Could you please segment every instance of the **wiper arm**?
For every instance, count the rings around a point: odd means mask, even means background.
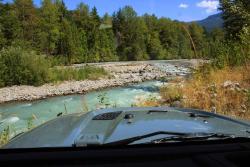
[[[128,145],[136,141],[150,137],[158,135],[174,135],[172,136],[153,140],[149,142],[143,143],[146,144],[154,144],[172,142],[182,142],[197,141],[212,140],[216,140],[235,139],[250,139],[249,137],[238,137],[230,134],[214,133],[184,133],[174,132],[162,131],[158,131],[160,132],[156,132],[144,135],[134,137],[126,139],[113,142],[104,144],[102,145],[111,146],[124,145]]]
[[[149,143],[155,143],[155,144],[171,142],[183,142],[196,141],[213,140],[222,140],[229,139],[242,138],[246,139],[248,137],[237,137],[233,135],[228,134],[212,133],[193,133],[195,134],[180,136],[174,136],[162,138],[154,140],[153,140]]]
[[[192,133],[185,133],[173,132],[163,131],[159,131],[157,132],[151,133],[144,135],[134,137],[126,139],[113,142],[105,144],[102,144],[107,146],[118,145],[127,145],[136,141],[150,137],[158,135],[169,135],[180,136],[178,137],[182,136],[186,136],[195,135]]]

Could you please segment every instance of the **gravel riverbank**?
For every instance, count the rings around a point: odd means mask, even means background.
[[[30,86],[16,86],[1,88],[0,91],[0,103],[4,103],[14,101],[30,101],[42,99],[49,97],[55,96],[59,96],[73,94],[81,94],[92,91],[106,88],[110,87],[114,87],[123,86],[132,83],[137,83],[150,80],[157,80],[163,78],[179,75],[180,76],[184,76],[190,72],[189,67],[193,67],[197,66],[199,61],[189,60],[181,61],[157,62],[153,61],[145,62],[110,63],[90,64],[90,65],[102,67],[110,73],[111,78],[101,78],[97,80],[72,81],[68,81],[57,84],[46,84],[42,86],[38,87]],[[81,65],[76,65],[66,68],[81,68]]]

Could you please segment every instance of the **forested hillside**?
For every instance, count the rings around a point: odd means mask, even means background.
[[[223,22],[222,15],[221,13],[217,13],[219,14],[212,15],[208,17],[205,19],[198,21],[197,22],[200,26],[204,27],[208,32],[211,32],[213,29],[218,28],[223,28]]]
[[[0,23],[1,23],[0,30],[1,34],[0,47],[5,48],[10,46],[19,47],[36,51],[38,53],[44,54],[51,57],[60,56],[66,59],[66,63],[96,62],[122,60],[138,60],[161,59],[184,58],[195,58],[194,49],[191,43],[189,35],[186,30],[190,32],[197,50],[197,57],[207,57],[209,51],[204,47],[207,43],[207,39],[208,34],[205,34],[203,28],[194,23],[190,25],[165,18],[157,18],[156,16],[146,14],[139,17],[132,7],[127,6],[117,11],[111,17],[107,14],[102,17],[98,15],[98,12],[96,8],[91,9],[86,5],[82,3],[78,5],[77,10],[69,11],[61,0],[51,1],[53,0],[44,0],[40,8],[35,7],[32,0],[15,0],[10,4],[1,4]]]
[[[91,9],[86,5],[81,2],[75,10],[68,10],[62,0],[43,0],[39,8],[34,5],[32,0],[14,0],[13,3],[4,3],[0,1],[0,86],[4,86],[16,84],[32,84],[37,83],[41,84],[49,80],[47,75],[48,68],[58,65],[65,65],[76,63],[115,61],[138,60],[172,59],[185,58],[208,58],[213,60],[217,67],[222,67],[227,64],[232,65],[242,64],[245,60],[249,58],[249,4],[247,0],[235,1],[221,0],[221,4],[222,16],[225,21],[225,30],[221,29],[216,29],[208,33],[202,27],[195,23],[185,23],[176,21],[166,18],[157,18],[156,16],[147,14],[139,16],[133,8],[129,6],[119,9],[111,16],[105,14],[102,18],[95,7]],[[15,80],[8,78],[11,76],[16,76]],[[28,77],[34,80],[27,80]]]

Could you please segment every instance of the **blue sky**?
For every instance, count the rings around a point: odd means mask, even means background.
[[[130,5],[136,10],[139,15],[146,13],[155,14],[159,17],[166,17],[182,21],[191,21],[204,19],[208,16],[213,14],[218,13],[217,6],[218,8],[218,0],[64,0],[65,4],[67,5],[68,9],[75,9],[77,5],[81,2],[83,2],[91,7],[96,6],[100,15],[102,15],[106,12],[111,14],[118,9],[126,5]],[[34,0],[35,4],[39,6],[41,4],[41,0]],[[12,1],[10,0],[4,0],[7,1]]]

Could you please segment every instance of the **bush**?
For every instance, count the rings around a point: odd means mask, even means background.
[[[44,56],[38,55],[35,52],[31,51],[27,51],[20,48],[10,47],[11,48],[3,49],[0,53],[0,86],[22,85],[33,85],[37,86],[42,84],[48,81],[49,80],[48,73],[47,71],[50,66],[50,63],[46,60],[45,60]]]
[[[164,98],[164,101],[171,104],[172,102],[179,101],[181,100],[183,95],[182,94],[181,88],[177,86],[165,86],[167,87],[162,87],[160,90],[160,91],[162,98],[163,100]]]

